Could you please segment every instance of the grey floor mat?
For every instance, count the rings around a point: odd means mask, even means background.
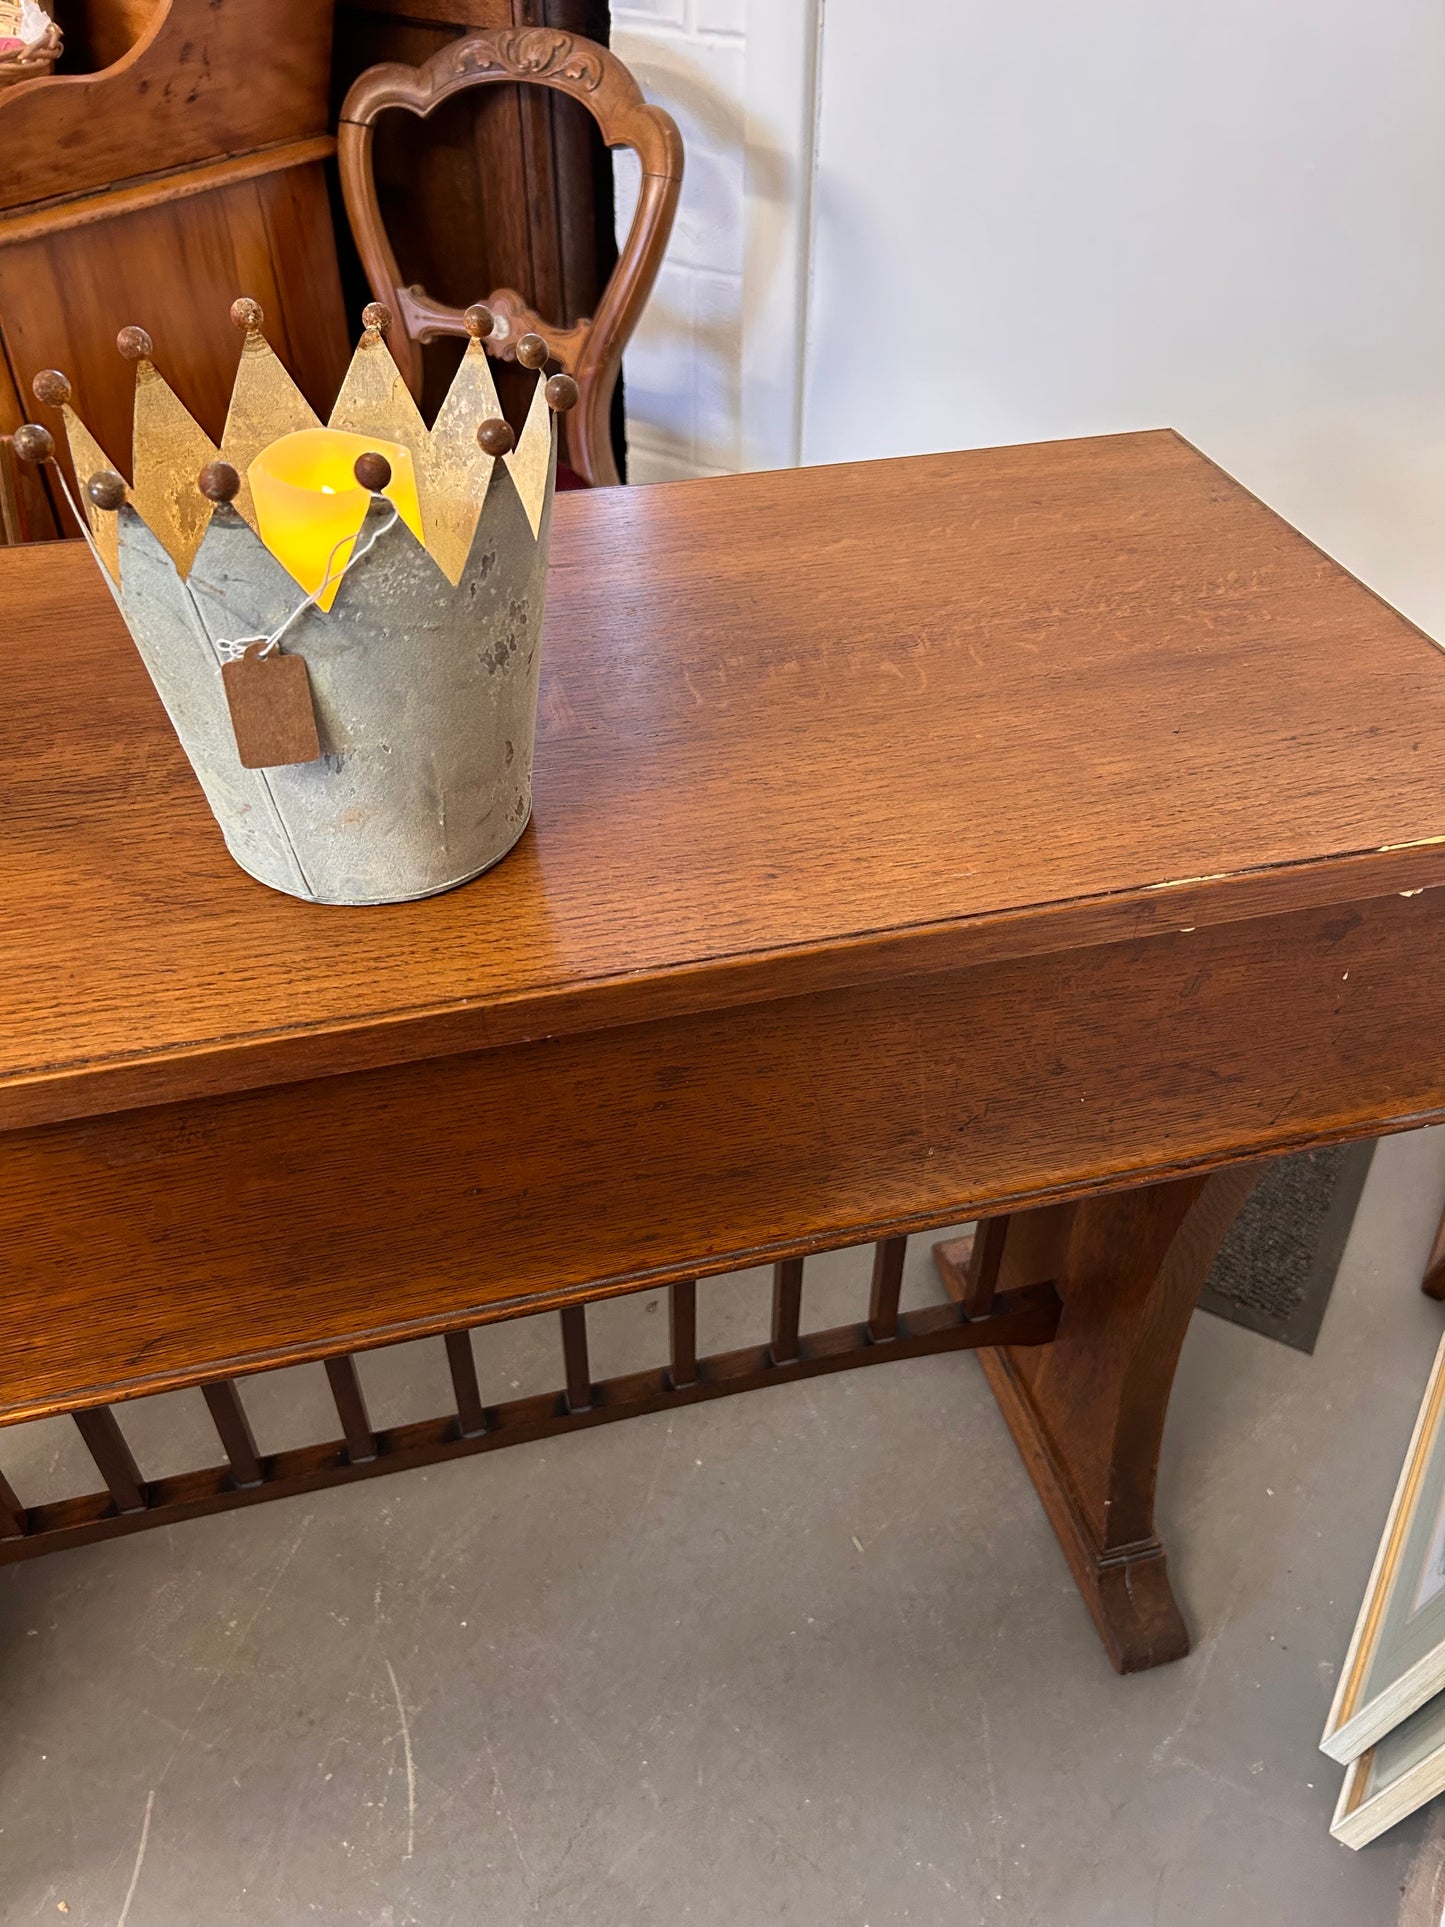
[[[1205,1310],[1307,1353],[1313,1351],[1376,1145],[1374,1140],[1284,1157],[1266,1173],[1222,1245],[1200,1301]]]

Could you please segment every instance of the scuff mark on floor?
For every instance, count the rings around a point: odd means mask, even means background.
[[[129,1884],[121,1911],[117,1921],[117,1927],[125,1927],[127,1922],[145,1858],[156,1793],[153,1787],[148,1793],[136,1856]]]
[[[407,1788],[408,1813],[407,1820],[407,1843],[403,1858],[407,1862],[413,1858],[415,1829],[416,1785],[415,1767],[408,1718],[395,1672],[389,1659],[383,1659],[392,1688],[400,1720],[400,1730],[403,1743]]]

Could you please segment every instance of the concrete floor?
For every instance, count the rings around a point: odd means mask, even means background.
[[[0,1922],[67,1920],[75,1927],[280,1927],[312,1922],[437,1927],[895,1927],[1384,1927],[1393,1921],[1427,1814],[1355,1856],[1326,1833],[1340,1773],[1315,1746],[1442,1321],[1415,1288],[1445,1191],[1445,1135],[1432,1132],[1382,1145],[1314,1358],[1199,1315],[1187,1343],[1166,1442],[1160,1520],[1197,1647],[1185,1663],[1126,1681],[1112,1674],[973,1360],[902,1363],[174,1528],[0,1572]],[[198,1393],[131,1408],[141,1465],[153,1475],[211,1455]],[[366,1382],[381,1423],[445,1406],[439,1344],[366,1361]],[[557,1382],[554,1332],[503,1326],[477,1344],[488,1396]],[[254,1395],[267,1448],[331,1431],[318,1367],[277,1377]],[[650,1296],[593,1315],[598,1373],[664,1355],[666,1314]],[[81,1463],[60,1423],[9,1435],[4,1463],[29,1500],[59,1492]],[[752,1275],[703,1290],[703,1343],[743,1343],[766,1326],[766,1280]],[[866,1295],[866,1257],[847,1253],[809,1267],[808,1311],[831,1323]],[[910,1292],[934,1296],[922,1239],[911,1253]]]

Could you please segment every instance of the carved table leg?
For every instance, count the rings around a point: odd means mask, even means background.
[[[1011,1216],[1003,1245],[999,1282],[1002,1288],[1054,1277],[1065,1302],[1055,1342],[1041,1349],[1005,1348],[980,1352],[980,1360],[1109,1653],[1120,1673],[1142,1670],[1182,1657],[1190,1645],[1184,1622],[1169,1586],[1163,1549],[1154,1531],[1153,1510],[1158,1453],[1172,1381],[1188,1322],[1222,1239],[1264,1168],[1256,1164]],[[965,1290],[970,1240],[934,1247],[940,1272],[955,1297]]]

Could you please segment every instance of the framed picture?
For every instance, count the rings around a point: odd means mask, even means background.
[[[1331,1825],[1332,1836],[1356,1850],[1445,1790],[1445,1697],[1445,1693],[1425,1703],[1349,1767]]]
[[[1445,1690],[1445,1435],[1445,1344],[1442,1340],[1420,1410],[1320,1747],[1340,1763],[1366,1765],[1361,1757]]]

